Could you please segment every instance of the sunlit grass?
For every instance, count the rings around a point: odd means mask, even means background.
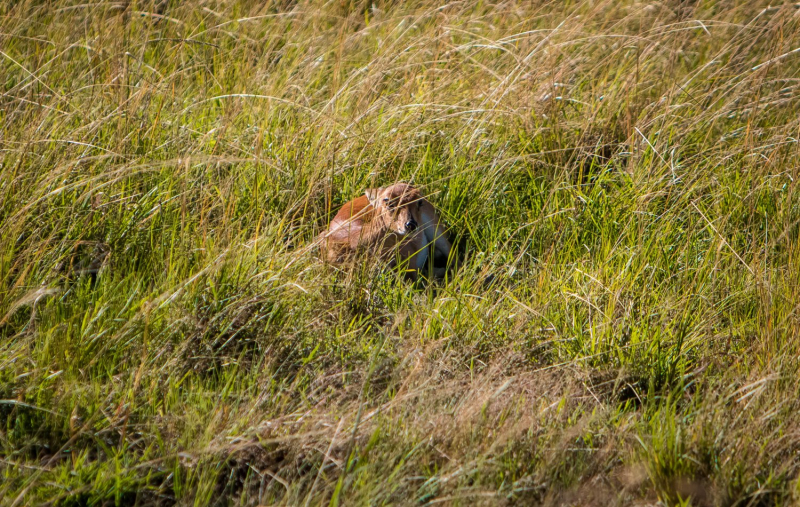
[[[800,199],[794,195],[798,173],[800,34],[797,6],[745,1],[414,3],[208,1],[38,2],[0,3],[0,505],[305,504],[483,503],[596,504],[789,505],[798,500],[799,400],[797,395]],[[459,246],[459,265],[444,280],[413,284],[372,264],[339,270],[320,262],[313,241],[339,207],[368,188],[401,180],[413,182],[438,206]]]

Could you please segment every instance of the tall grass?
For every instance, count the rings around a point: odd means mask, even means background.
[[[127,1],[20,0],[0,6],[0,505],[464,504],[468,503],[774,505],[800,502],[800,399],[797,388],[800,284],[800,197],[796,196],[800,129],[800,12],[795,5],[739,0],[455,2]],[[400,180],[414,182],[438,207],[459,244],[460,266],[443,281],[414,284],[370,264],[340,271],[319,261],[313,241],[340,205],[368,188]]]

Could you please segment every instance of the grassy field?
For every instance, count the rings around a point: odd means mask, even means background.
[[[800,168],[800,7],[745,0],[421,2],[178,0],[21,0],[0,3],[0,505],[328,505],[402,504],[687,505],[793,505],[800,501],[800,194],[795,196]],[[339,270],[320,261],[313,241],[341,204],[370,188],[400,180],[414,182],[437,205],[459,244],[459,265],[442,281],[411,282],[374,264]]]

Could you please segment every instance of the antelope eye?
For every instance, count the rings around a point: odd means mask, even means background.
[[[423,204],[421,200],[419,200],[417,204],[417,207],[421,209],[422,208],[422,204]]]

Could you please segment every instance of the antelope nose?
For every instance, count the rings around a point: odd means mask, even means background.
[[[416,221],[412,219],[411,221],[406,222],[405,227],[407,231],[412,231],[416,229],[418,225]]]

